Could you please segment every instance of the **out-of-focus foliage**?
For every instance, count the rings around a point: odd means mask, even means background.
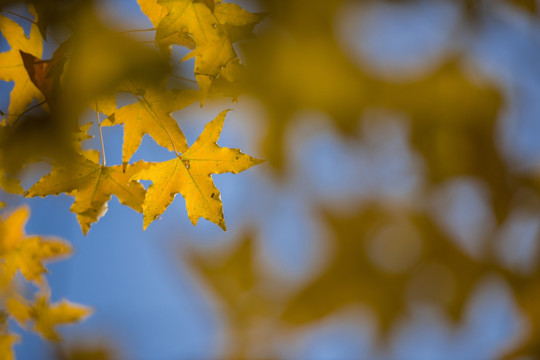
[[[56,328],[57,326],[81,321],[92,313],[87,307],[71,303],[65,300],[55,304],[49,302],[50,292],[44,277],[47,272],[43,262],[54,261],[71,254],[71,246],[63,240],[38,236],[29,236],[25,234],[24,228],[29,216],[29,208],[21,207],[0,220],[0,299],[3,305],[0,320],[0,346],[3,358],[13,359],[12,345],[18,341],[18,336],[10,331],[8,321],[11,318],[17,321],[22,327],[26,327],[30,322],[33,330],[48,340],[55,341],[61,340]],[[25,299],[23,289],[18,282],[15,276],[19,272],[28,281],[40,286],[33,303]]]
[[[238,243],[236,247],[227,254],[219,256],[210,256],[191,251],[184,260],[190,265],[204,283],[208,285],[215,296],[219,298],[225,317],[227,326],[227,345],[224,350],[223,358],[230,359],[248,359],[263,355],[268,356],[271,338],[278,328],[279,320],[279,314],[284,305],[279,296],[274,293],[272,289],[264,286],[264,282],[256,263],[256,243],[252,234],[247,233]],[[263,328],[265,332],[259,333],[258,328]]]
[[[58,348],[56,358],[60,360],[110,360],[118,358],[115,351],[109,346],[105,344],[99,343],[86,343],[82,342]]]
[[[281,312],[262,315],[254,310],[235,322],[241,307],[230,298],[246,291],[227,292],[255,271],[252,258],[246,254],[241,261],[233,255],[225,264],[234,263],[239,270],[244,266],[250,269],[235,273],[225,271],[209,256],[207,262],[216,266],[215,271],[198,258],[194,270],[203,276],[219,302],[231,328],[265,317],[281,324],[282,328],[305,328],[355,305],[366,306],[376,314],[379,338],[387,340],[413,304],[428,304],[444,310],[457,326],[464,321],[465,307],[481,280],[496,274],[508,282],[519,307],[527,319],[529,330],[524,341],[516,347],[498,355],[514,358],[519,355],[537,357],[540,321],[538,307],[538,264],[534,264],[530,271],[521,271],[504,263],[498,251],[501,234],[517,209],[528,208],[538,217],[538,174],[520,172],[501,154],[502,150],[496,135],[500,125],[501,110],[508,104],[498,85],[472,73],[467,53],[453,50],[417,75],[406,74],[402,78],[375,71],[369,64],[355,61],[345,52],[335,30],[338,10],[351,4],[345,1],[298,1],[264,1],[268,17],[256,41],[242,44],[249,74],[245,78],[245,90],[260,100],[267,112],[267,128],[261,148],[284,181],[293,176],[284,141],[299,112],[314,110],[325,113],[348,142],[362,143],[362,118],[367,112],[383,110],[402,115],[409,123],[408,139],[414,152],[420,156],[425,167],[425,182],[420,191],[404,204],[381,199],[361,200],[347,210],[328,210],[325,204],[317,205],[320,216],[330,234],[327,239],[330,250],[325,263],[313,277],[281,300]],[[458,230],[448,229],[433,210],[432,195],[447,183],[463,179],[474,179],[486,189],[488,206],[494,215],[495,228],[484,232],[478,252],[472,253],[460,245]],[[456,41],[464,41],[474,30],[490,8],[477,2],[460,1],[463,31],[455,33]],[[264,340],[232,329],[240,354]],[[537,16],[537,1],[509,1],[507,5],[527,10],[530,16]],[[248,310],[264,307],[268,299],[249,297]],[[252,279],[249,289],[263,285]]]

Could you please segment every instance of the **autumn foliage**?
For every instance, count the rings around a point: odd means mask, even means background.
[[[0,30],[10,49],[0,54],[0,80],[14,84],[0,126],[0,188],[7,193],[29,198],[64,194],[74,198],[71,208],[85,236],[106,213],[110,197],[141,214],[141,232],[165,213],[178,193],[184,198],[187,216],[194,226],[201,217],[227,231],[221,195],[212,178],[224,173],[238,173],[265,162],[233,148],[218,145],[229,109],[223,108],[211,118],[200,120],[206,124],[194,143],[187,142],[180,113],[193,105],[203,108],[213,101],[256,101],[265,116],[252,120],[263,129],[258,151],[266,161],[264,176],[281,186],[297,181],[301,185],[290,195],[310,194],[304,204],[323,230],[317,233],[327,247],[319,267],[300,282],[291,285],[263,273],[256,250],[264,231],[253,224],[234,230],[233,237],[240,237],[228,252],[216,256],[189,249],[182,259],[210,290],[225,315],[230,340],[220,356],[229,359],[276,358],[281,354],[271,346],[333,315],[363,306],[373,312],[377,326],[375,343],[386,350],[401,317],[416,306],[435,307],[448,316],[456,327],[463,322],[466,307],[477,285],[494,275],[506,282],[529,325],[528,335],[496,354],[503,357],[540,355],[539,269],[536,263],[526,271],[510,265],[498,249],[516,213],[540,214],[538,173],[518,171],[504,154],[496,135],[500,114],[507,102],[504,86],[479,72],[464,45],[442,53],[423,68],[391,74],[355,54],[345,43],[350,29],[339,22],[350,12],[366,12],[379,5],[405,7],[417,2],[271,0],[256,2],[264,11],[249,11],[236,3],[217,0],[136,0],[154,28],[118,31],[101,22],[92,1],[25,1],[29,16],[12,11],[13,0],[3,3]],[[80,322],[96,310],[64,300],[51,304],[46,264],[70,255],[73,247],[64,239],[24,234],[30,208],[7,205],[0,223],[0,353],[11,359],[18,334],[11,328],[15,322],[56,343],[62,339],[56,326]],[[364,154],[363,162],[375,162],[369,173],[361,173],[351,191],[340,197],[342,174],[303,174],[304,166],[317,166],[319,158],[312,156],[308,165],[296,161],[292,150],[319,130],[315,120],[303,128],[301,117],[307,113],[323,117],[331,130],[349,150]],[[465,183],[484,195],[491,217],[470,237],[450,220],[453,186]],[[453,43],[464,44],[492,13],[473,0],[451,2],[459,14]],[[378,155],[388,145],[409,163],[399,179],[368,178],[393,161]],[[109,126],[123,128],[121,163],[108,163],[103,134]],[[160,161],[133,160],[146,135],[172,155]],[[501,6],[537,21],[536,2],[507,0]],[[48,171],[28,185],[32,166],[48,163]],[[361,167],[360,155],[331,160],[357,169]],[[90,126],[97,126],[100,148],[88,149]],[[332,195],[325,198],[313,183],[335,176],[325,187]],[[152,41],[139,41],[136,33],[152,32]],[[84,122],[90,110],[96,120]],[[409,171],[421,180],[409,180]],[[301,128],[301,136],[291,134]]]

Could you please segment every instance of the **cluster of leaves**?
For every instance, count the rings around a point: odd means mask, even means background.
[[[29,197],[67,194],[75,198],[71,211],[76,214],[84,235],[106,211],[111,195],[117,196],[119,201],[144,215],[144,229],[164,212],[178,192],[185,198],[188,215],[195,226],[200,216],[226,229],[219,190],[214,185],[211,175],[229,172],[238,173],[262,162],[235,149],[223,148],[217,145],[227,112],[223,111],[207,124],[197,141],[189,146],[178,123],[170,114],[198,101],[202,105],[211,92],[215,96],[231,95],[243,70],[232,44],[239,40],[253,37],[252,30],[263,16],[247,12],[237,5],[213,1],[178,0],[174,1],[140,0],[139,4],[156,28],[155,46],[147,46],[105,27],[97,19],[89,1],[74,1],[69,14],[69,36],[60,43],[49,30],[54,21],[48,8],[40,1],[29,8],[34,19],[6,10],[0,17],[0,31],[10,46],[9,50],[0,54],[0,80],[14,82],[9,105],[4,113],[0,128],[0,186],[4,191]],[[64,301],[50,305],[49,290],[41,276],[47,271],[41,263],[70,253],[71,247],[65,241],[24,236],[22,229],[29,210],[21,207],[2,223],[0,239],[1,290],[3,294],[0,352],[11,355],[11,345],[18,339],[6,327],[10,316],[24,326],[31,321],[34,329],[48,340],[59,340],[55,325],[79,321],[89,314],[89,309]],[[167,84],[172,76],[171,45],[185,46],[192,50],[184,59],[195,58],[194,74],[199,89],[171,88]],[[101,127],[124,125],[123,164],[107,165]],[[129,162],[146,134],[175,155],[173,159],[160,162]],[[50,172],[26,190],[20,184],[21,171],[30,164],[42,161],[52,164]],[[88,107],[96,111],[101,150],[83,149],[83,142],[91,138],[88,132],[93,123],[79,124],[80,118]],[[29,281],[39,285],[40,289],[33,302],[27,301],[10,285],[17,270]],[[52,39],[59,44],[50,59],[43,59],[44,42]],[[116,97],[118,93],[129,93],[136,102],[117,108]],[[27,37],[22,26],[7,15],[28,23],[30,31]],[[148,191],[138,182],[142,179],[153,181]]]
[[[524,201],[519,195],[525,191],[537,197],[540,188],[536,175],[518,173],[503,159],[494,137],[503,96],[495,86],[472,80],[465,69],[466,57],[457,51],[441,59],[436,66],[415,78],[395,81],[372,71],[369,67],[352,61],[335,36],[335,20],[346,1],[262,0],[271,17],[255,42],[237,43],[253,37],[253,28],[264,16],[248,12],[237,5],[214,0],[137,0],[155,28],[153,46],[144,46],[101,25],[87,1],[73,1],[69,38],[59,44],[51,59],[42,60],[43,41],[53,37],[48,26],[54,22],[39,3],[54,6],[55,0],[33,1],[37,10],[27,38],[19,24],[5,16],[0,17],[0,30],[12,48],[1,55],[0,79],[15,82],[0,130],[0,186],[6,191],[32,197],[65,193],[75,198],[71,211],[75,213],[84,234],[106,211],[108,200],[115,194],[121,203],[143,213],[143,229],[163,213],[178,192],[185,198],[188,216],[195,225],[201,216],[226,230],[219,190],[212,183],[211,174],[244,171],[260,161],[238,151],[216,145],[226,116],[226,109],[207,125],[197,141],[189,146],[179,124],[170,114],[212,97],[234,97],[245,91],[259,98],[268,112],[268,129],[262,150],[276,170],[286,177],[289,169],[282,139],[302,110],[317,110],[330,116],[337,130],[351,141],[362,142],[359,118],[371,109],[385,109],[404,115],[410,122],[410,145],[421,156],[427,168],[425,188],[406,206],[397,206],[382,199],[361,200],[348,215],[327,209],[326,204],[315,204],[321,220],[331,232],[331,253],[323,269],[304,284],[284,294],[270,293],[260,273],[254,255],[256,231],[239,242],[239,246],[220,260],[192,252],[186,260],[210,286],[223,305],[233,340],[225,358],[252,358],[252,348],[268,347],[270,336],[281,330],[311,325],[352,305],[367,305],[377,314],[381,337],[387,338],[412,301],[429,302],[444,309],[458,323],[463,318],[465,305],[476,285],[488,275],[497,274],[506,280],[531,323],[529,337],[511,354],[539,355],[540,318],[537,308],[539,269],[521,272],[504,265],[494,254],[494,239],[516,210],[526,207],[540,213],[534,201]],[[428,209],[429,195],[446,182],[465,177],[477,180],[487,188],[498,228],[487,237],[486,256],[477,260],[464,252]],[[32,319],[35,329],[48,338],[56,338],[54,325],[81,319],[88,311],[65,302],[49,307],[47,291],[41,291],[32,304],[18,295],[6,297],[3,325],[10,316],[22,323]],[[90,124],[80,125],[77,120],[89,106],[96,112],[100,138],[102,127],[123,125],[122,165],[106,165],[105,150],[82,150]],[[1,253],[7,279],[18,270],[28,280],[36,283],[45,270],[37,259],[50,259],[53,250],[42,250],[46,240],[31,240],[23,252]],[[400,244],[419,243],[420,253],[404,267],[390,270],[376,262],[366,249],[382,233],[396,242],[398,250],[387,248],[387,258],[398,261]],[[194,59],[194,75],[197,88],[171,87],[171,48],[174,44],[192,50],[182,60]],[[146,134],[175,155],[172,159],[154,163],[131,161]],[[16,176],[28,164],[44,160],[53,164],[51,172],[25,191]],[[480,21],[483,9],[474,0],[459,0],[466,30],[470,21]],[[534,13],[538,11],[536,1],[508,0]],[[135,102],[117,108],[117,93],[128,93]],[[15,338],[6,327],[0,345],[11,346]],[[235,49],[241,45],[249,66],[244,68]],[[264,321],[271,324],[267,333],[255,328]],[[138,181],[153,181],[148,191]]]
[[[25,328],[29,327],[46,339],[53,341],[61,340],[56,326],[60,325],[74,323],[82,320],[91,314],[91,309],[65,300],[51,304],[50,299],[50,291],[44,276],[48,272],[43,263],[57,260],[70,255],[72,251],[70,244],[64,240],[57,238],[48,238],[33,235],[29,236],[25,234],[24,228],[29,216],[29,208],[22,206],[0,220],[0,300],[2,304],[0,320],[0,350],[4,359],[13,359],[12,345],[19,340],[18,335],[9,331],[9,320],[13,319],[21,326]],[[23,295],[23,289],[15,276],[19,272],[27,282],[39,287],[32,300],[26,299]]]
[[[59,152],[57,143],[50,152],[25,150],[16,160],[3,161],[2,183],[4,190],[22,193],[21,189],[11,174],[31,161],[47,160],[52,163],[51,173],[45,176],[24,193],[29,197],[54,195],[66,193],[76,197],[71,210],[76,214],[84,234],[104,213],[111,195],[116,195],[122,203],[144,214],[144,228],[162,214],[178,192],[184,196],[190,219],[195,225],[200,216],[226,229],[219,192],[212,183],[211,174],[242,171],[261,162],[236,150],[216,146],[227,111],[221,112],[212,122],[208,123],[198,140],[190,148],[178,123],[170,114],[200,100],[201,107],[212,88],[225,88],[238,82],[242,67],[231,43],[252,36],[251,30],[262,17],[248,12],[236,5],[210,1],[156,1],[140,0],[140,6],[156,26],[155,48],[145,47],[100,26],[87,8],[82,14],[72,35],[58,46],[51,59],[41,60],[45,25],[40,26],[39,18],[32,24],[29,39],[17,23],[6,17],[1,17],[2,33],[12,48],[3,54],[7,69],[0,79],[15,82],[2,130],[7,141],[2,150],[4,158],[30,143],[27,131],[18,129],[30,121],[23,116],[34,98],[46,110],[46,116],[35,120],[50,124],[61,133],[55,136],[63,146]],[[102,126],[124,125],[123,165],[106,166],[105,150],[82,150],[81,142],[87,139],[88,126],[79,127],[77,116],[88,106],[96,111],[100,137]],[[194,48],[185,58],[195,57],[195,74],[200,90],[167,88],[171,44]],[[160,145],[175,153],[175,159],[157,163],[129,162],[147,133]],[[117,109],[115,95],[119,92],[131,93],[136,102]],[[140,179],[153,181],[148,191],[139,183]],[[102,122],[100,112],[107,116]],[[25,140],[17,136],[22,132]]]

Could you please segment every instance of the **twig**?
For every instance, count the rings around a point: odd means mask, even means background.
[[[150,28],[146,29],[140,29],[128,30],[120,32],[120,34],[130,33],[135,32],[142,32],[155,31],[155,28]]]
[[[97,99],[95,100],[96,108],[97,122],[99,133],[100,141],[101,145],[102,165],[102,166],[106,166],[106,157],[105,153],[104,142],[102,132],[101,122],[100,120],[98,104]]]

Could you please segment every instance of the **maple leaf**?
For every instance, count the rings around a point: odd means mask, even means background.
[[[31,81],[43,94],[50,106],[52,100],[55,100],[55,95],[58,90],[61,75],[63,71],[66,62],[69,56],[69,52],[71,47],[71,42],[68,40],[59,45],[50,60],[43,60],[33,55],[20,50],[20,54],[25,68]]]
[[[215,10],[207,3],[190,0],[157,0],[160,4],[168,10],[168,14],[160,21],[156,29],[156,45],[167,45],[174,44],[187,47],[195,50],[185,56],[183,61],[195,57],[195,76],[201,90],[201,105],[208,93],[213,80],[219,76],[223,76],[232,83],[238,79],[238,69],[240,62],[232,45],[233,42],[241,38],[247,38],[255,25],[260,19],[259,15],[252,14],[235,5],[210,4],[215,6]]]
[[[133,178],[141,180],[150,180],[154,183],[149,187],[143,205],[144,229],[167,209],[177,192],[185,198],[188,217],[195,226],[201,216],[226,230],[219,190],[215,186],[210,175],[228,172],[238,173],[263,162],[242,153],[237,149],[222,148],[217,145],[227,111],[225,109],[215,119],[206,125],[201,135],[196,141],[183,155],[179,155],[174,159],[159,163],[154,163],[136,174]]]
[[[199,97],[197,91],[189,90],[161,90],[157,88],[148,88],[143,96],[137,96],[137,102],[123,107],[119,109],[101,123],[104,126],[110,126],[118,124],[124,124],[124,136],[122,161],[126,165],[138,148],[144,135],[148,134],[160,145],[172,151],[183,152],[187,150],[187,142],[183,133],[175,119],[170,115],[172,111],[181,109],[196,101]]]
[[[9,51],[0,53],[0,80],[10,81],[14,81],[15,84],[10,94],[10,103],[8,109],[8,123],[13,123],[26,109],[35,97],[40,102],[44,97],[39,89],[32,83],[26,70],[21,57],[20,50],[39,58],[42,56],[43,42],[38,27],[32,23],[30,30],[30,36],[26,37],[23,28],[14,21],[4,16],[0,15],[0,30],[11,48]],[[29,11],[33,12],[32,7]]]
[[[42,93],[46,99],[50,109],[57,107],[61,88],[61,79],[68,60],[70,55],[72,41],[70,39],[60,44],[50,60],[42,60],[30,54],[20,51],[24,65],[32,82]],[[107,116],[111,114],[117,109],[116,100],[116,95],[113,90],[103,95],[99,95],[90,101],[89,105],[94,111],[106,114]]]
[[[30,303],[24,299],[18,299],[10,298],[7,302],[7,309],[10,315],[14,317],[24,328],[30,320],[34,330],[48,340],[56,341],[60,341],[60,335],[56,327],[60,325],[68,324],[81,321],[90,315],[92,311],[90,308],[64,300],[51,305],[49,299],[49,295],[41,293],[36,295],[33,303]]]
[[[145,190],[139,182],[130,180],[135,173],[146,167],[149,163],[140,162],[125,166],[125,172],[122,165],[108,166],[103,166],[98,163],[99,154],[95,152],[88,152],[86,157],[79,155],[73,165],[69,168],[54,165],[50,173],[42,178],[28,190],[27,196],[31,197],[38,196],[57,195],[61,193],[70,193],[76,198],[70,210],[76,214],[84,234],[88,233],[89,227],[107,212],[107,204],[113,194],[117,196],[121,203],[141,213]]]
[[[41,275],[48,272],[41,262],[55,260],[71,253],[71,246],[66,242],[60,239],[54,238],[44,238],[40,236],[26,236],[24,230],[30,211],[28,207],[24,206],[19,208],[8,217],[0,223],[0,259],[2,259],[2,275],[6,281],[10,281],[18,269],[28,281],[33,281],[39,284],[41,283]]]

